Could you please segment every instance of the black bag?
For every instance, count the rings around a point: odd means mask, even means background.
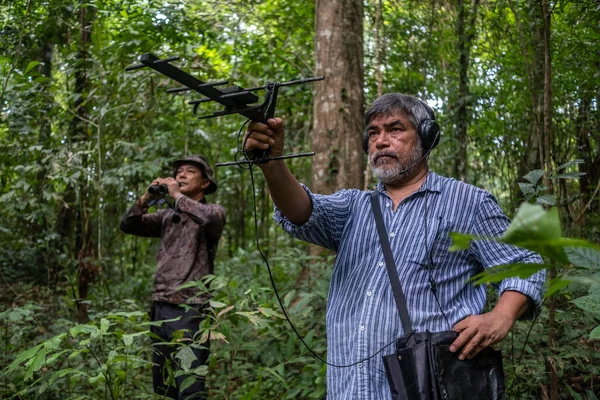
[[[459,360],[457,354],[450,352],[449,347],[459,335],[451,330],[436,333],[426,332],[414,332],[408,313],[406,303],[384,225],[377,193],[375,190],[370,197],[380,240],[393,293],[405,334],[396,343],[396,353],[382,357],[393,400],[453,400],[466,399],[489,400],[505,400],[505,392],[501,353],[489,347],[470,360]]]

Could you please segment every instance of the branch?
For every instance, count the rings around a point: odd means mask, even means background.
[[[600,189],[600,179],[595,190],[587,204],[583,209],[581,212],[581,213],[574,221],[574,223],[576,223],[581,219],[584,214],[589,208],[594,198]]]

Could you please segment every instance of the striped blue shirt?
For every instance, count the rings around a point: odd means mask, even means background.
[[[460,232],[490,237],[502,235],[510,223],[491,194],[474,186],[430,172],[420,189],[402,201],[395,211],[383,184],[378,185],[383,216],[413,326],[416,331],[443,331],[468,316],[482,313],[486,299],[485,285],[475,286],[469,279],[487,267],[516,262],[541,263],[542,259],[534,253],[492,241],[474,241],[466,251],[448,252],[451,242],[449,232]],[[338,365],[349,365],[371,356],[403,334],[389,281],[370,203],[370,191],[343,190],[331,195],[314,194],[304,187],[312,201],[313,209],[309,220],[301,226],[294,225],[275,208],[274,220],[296,238],[336,251],[337,255],[331,279],[326,318],[328,351],[327,362]],[[378,400],[391,398],[381,356],[393,353],[395,346],[391,345],[379,355],[349,368],[327,367],[328,399],[371,399]],[[523,293],[533,300],[535,308],[527,317],[540,310],[545,271],[541,271],[524,280],[517,278],[506,279],[499,284],[498,291],[513,290]],[[437,285],[437,294],[449,324],[441,312],[429,285],[429,271]]]

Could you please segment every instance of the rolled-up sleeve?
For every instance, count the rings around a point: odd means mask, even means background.
[[[312,203],[312,212],[308,221],[301,225],[294,224],[287,219],[276,206],[275,209],[273,219],[278,224],[289,234],[301,240],[327,248],[336,251],[339,247],[343,230],[348,218],[353,199],[359,191],[355,190],[343,190],[331,195],[321,195],[312,193],[305,185],[302,185]]]
[[[543,260],[537,253],[514,246],[491,240],[477,240],[471,244],[471,251],[485,269],[500,265],[520,263],[531,264],[542,264]],[[524,279],[515,277],[505,279],[495,286],[500,296],[507,290],[520,292],[530,298],[534,307],[530,307],[520,319],[531,319],[540,313],[543,296],[543,291],[546,275],[546,271],[542,269]],[[503,212],[492,195],[488,194],[480,203],[474,222],[473,234],[485,237],[499,237],[503,235],[511,221]]]

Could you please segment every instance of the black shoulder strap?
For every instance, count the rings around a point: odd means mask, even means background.
[[[377,190],[376,190],[371,193],[371,204],[375,218],[376,225],[386,264],[388,275],[390,281],[396,304],[400,317],[405,336],[413,332],[411,321],[409,316],[405,297],[403,293],[395,263],[384,224]]]

